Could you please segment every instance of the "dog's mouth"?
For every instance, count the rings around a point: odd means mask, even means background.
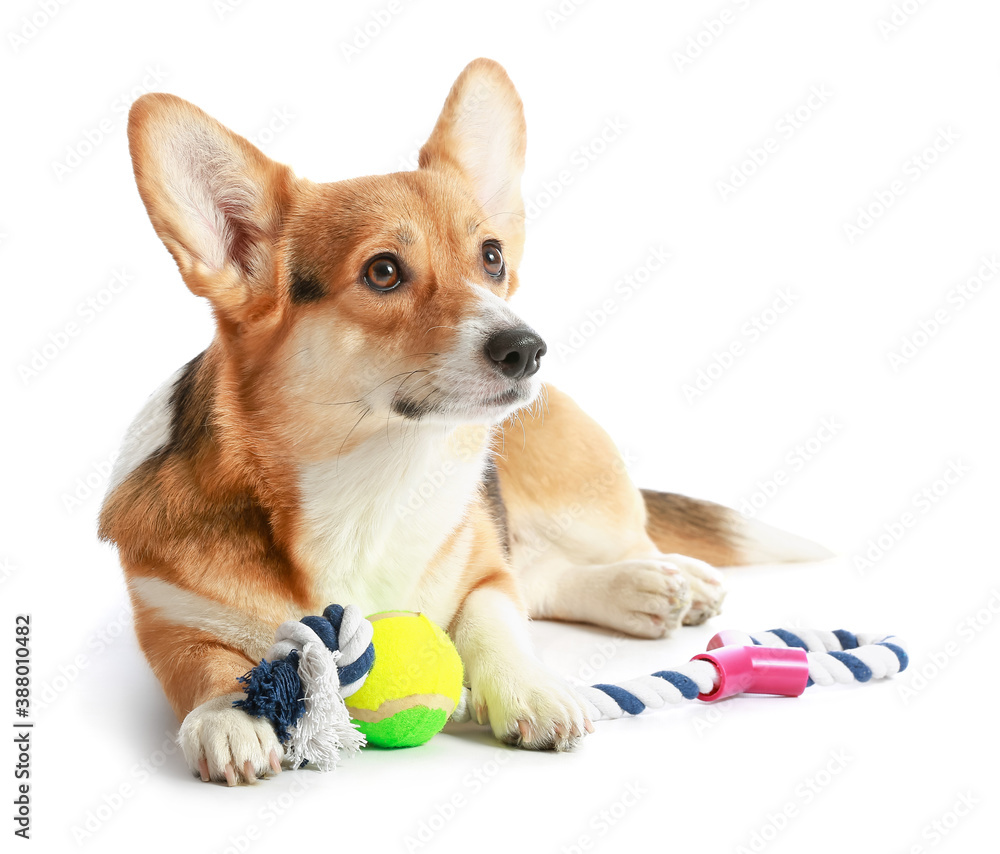
[[[527,389],[521,389],[512,387],[504,392],[482,402],[486,406],[506,407],[518,403],[526,402],[530,396]]]
[[[537,384],[527,380],[513,383],[501,392],[485,394],[446,392],[435,389],[418,399],[399,394],[394,397],[391,406],[394,413],[404,418],[416,420],[432,417],[458,421],[471,421],[480,420],[499,421],[516,409],[530,402],[537,392]]]

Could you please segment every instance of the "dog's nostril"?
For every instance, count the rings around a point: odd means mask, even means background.
[[[539,335],[529,328],[521,327],[493,333],[486,342],[485,351],[486,356],[503,375],[513,379],[529,377],[539,370],[540,357],[546,352],[546,345]]]

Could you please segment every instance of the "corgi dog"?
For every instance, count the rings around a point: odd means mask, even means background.
[[[464,69],[449,94],[414,171],[321,184],[300,178],[196,107],[170,94],[144,94],[131,107],[127,133],[138,189],[156,232],[172,255],[189,290],[210,302],[217,326],[213,341],[151,396],[125,438],[100,515],[99,537],[116,545],[125,574],[139,643],[181,724],[178,738],[193,775],[234,785],[280,772],[284,752],[269,723],[232,706],[241,693],[237,679],[261,661],[280,622],[322,612],[329,603],[357,604],[364,613],[405,609],[422,612],[449,632],[463,660],[475,717],[503,741],[532,749],[569,749],[593,729],[576,693],[532,654],[529,617],[585,622],[652,639],[718,614],[725,592],[717,566],[812,559],[825,555],[808,541],[753,523],[720,505],[634,487],[614,443],[568,396],[538,379],[546,343],[508,303],[517,289],[526,227],[520,184],[526,154],[522,102],[503,68],[482,58]]]

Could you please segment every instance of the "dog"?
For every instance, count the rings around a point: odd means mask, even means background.
[[[270,724],[234,707],[240,677],[260,661],[280,623],[322,611],[330,602],[357,604],[365,612],[419,610],[448,631],[463,659],[475,717],[504,742],[532,749],[569,750],[593,729],[575,692],[533,656],[528,617],[590,623],[653,639],[718,614],[725,592],[718,566],[813,559],[825,555],[810,542],[745,519],[721,505],[634,487],[614,443],[568,396],[538,379],[546,343],[508,304],[516,289],[526,231],[520,184],[527,138],[521,100],[503,68],[482,58],[464,68],[451,90],[414,171],[319,184],[298,177],[188,102],[167,94],[144,94],[130,108],[128,138],[138,190],[154,227],[191,291],[210,302],[217,326],[213,341],[151,396],[125,438],[100,515],[99,536],[116,545],[126,577],[138,641],[181,724],[178,739],[193,775],[234,785],[280,772],[284,752]]]

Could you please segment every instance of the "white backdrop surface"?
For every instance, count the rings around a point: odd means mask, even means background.
[[[330,4],[255,0],[185,0],[158,4],[13,0],[0,13],[3,141],[0,241],[4,463],[0,541],[5,717],[13,724],[14,615],[32,614],[32,843],[39,850],[246,852],[347,844],[379,851],[619,851],[642,848],[715,852],[971,852],[994,846],[997,809],[995,695],[1000,589],[993,535],[996,526],[1000,129],[999,6],[980,0],[946,2],[575,2],[483,4],[422,0]],[[144,90],[170,91],[189,99],[315,181],[408,168],[458,71],[480,54],[503,62],[523,96],[528,124],[528,241],[516,306],[550,343],[543,371],[609,428],[639,483],[722,501],[832,547],[840,557],[819,565],[728,570],[731,588],[723,616],[659,642],[622,639],[586,626],[534,624],[540,656],[566,676],[596,683],[683,663],[719,628],[815,627],[894,631],[912,644],[913,668],[891,684],[811,691],[797,701],[750,697],[604,724],[572,755],[534,755],[500,747],[481,731],[441,735],[419,750],[365,753],[332,775],[291,772],[257,786],[232,790],[191,780],[172,742],[177,726],[133,639],[116,555],[95,541],[95,515],[123,429],[155,386],[209,342],[209,308],[189,293],[149,224],[133,183],[123,124],[130,101]],[[16,793],[10,740],[2,754],[6,816]]]

